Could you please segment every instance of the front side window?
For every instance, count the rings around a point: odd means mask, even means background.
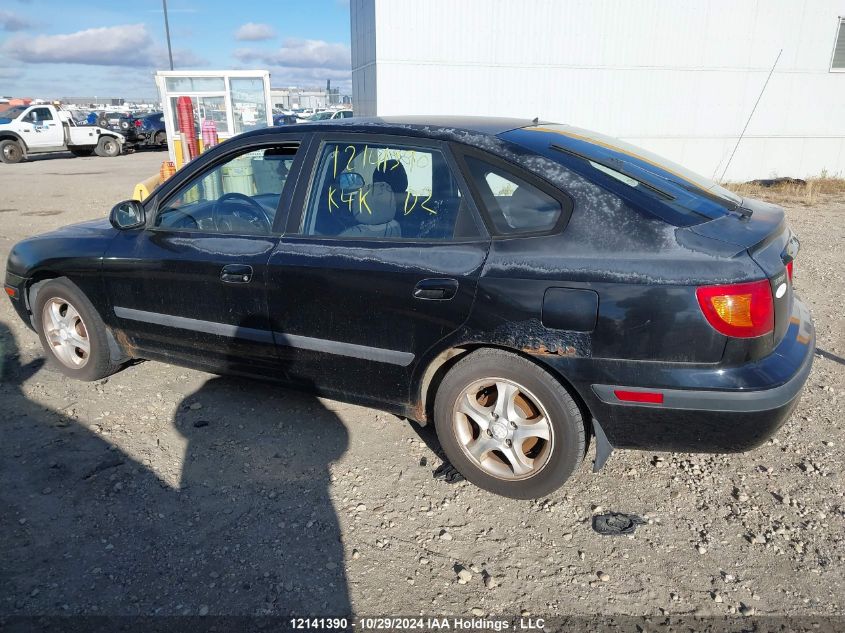
[[[562,207],[559,201],[510,172],[472,156],[466,156],[465,159],[471,175],[497,233],[507,235],[548,231],[556,225],[562,214]]]
[[[296,147],[285,147],[260,148],[241,154],[196,176],[181,187],[163,203],[155,219],[154,226],[161,228],[215,233],[256,234],[263,235],[270,234],[282,193],[295,157]]]
[[[36,123],[53,119],[51,112],[48,108],[35,108],[26,115],[23,120],[30,123]]]
[[[302,234],[348,238],[447,240],[473,238],[479,235],[474,217],[442,152],[436,149],[397,144],[331,142],[322,148],[302,225]]]

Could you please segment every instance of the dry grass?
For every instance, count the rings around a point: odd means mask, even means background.
[[[727,183],[725,187],[741,196],[755,198],[781,205],[801,205],[810,207],[824,201],[831,196],[845,196],[845,178],[836,178],[830,177],[823,173],[821,176],[807,179],[803,182],[786,182],[767,187],[753,183]]]

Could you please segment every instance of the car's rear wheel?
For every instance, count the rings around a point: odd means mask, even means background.
[[[0,141],[0,161],[7,164],[14,164],[20,162],[23,158],[24,153],[20,143],[14,140],[10,140],[6,140]]]
[[[115,138],[108,136],[102,136],[99,140],[95,150],[97,155],[103,157],[114,157],[120,154],[121,149],[120,145]]]
[[[457,363],[445,376],[436,393],[434,415],[438,438],[449,460],[466,479],[484,489],[504,496],[521,499],[537,498],[556,490],[574,473],[583,459],[585,448],[585,429],[580,410],[565,387],[546,371],[527,359],[498,349],[486,349],[472,353]]]
[[[167,142],[166,133],[162,131],[160,131],[155,134],[154,139],[154,145],[161,146],[166,146]]]
[[[77,286],[65,278],[58,278],[49,281],[38,287],[33,307],[38,333],[43,347],[55,366],[66,375],[79,380],[90,381],[101,379],[117,371],[119,364],[113,363],[110,354],[106,327],[93,305]]]

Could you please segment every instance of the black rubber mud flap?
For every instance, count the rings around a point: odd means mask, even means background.
[[[593,428],[596,441],[596,455],[593,468],[593,473],[597,472],[605,465],[612,453],[613,448],[598,421],[593,418]]]

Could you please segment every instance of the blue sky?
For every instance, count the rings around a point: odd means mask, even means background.
[[[0,0],[0,95],[57,98],[65,96],[92,96],[136,98],[156,96],[153,71],[168,69],[167,52],[161,0],[102,1],[62,0]],[[298,86],[325,86],[326,78],[346,92],[351,91],[349,0],[168,0],[168,8],[175,69],[268,69],[273,87]]]

